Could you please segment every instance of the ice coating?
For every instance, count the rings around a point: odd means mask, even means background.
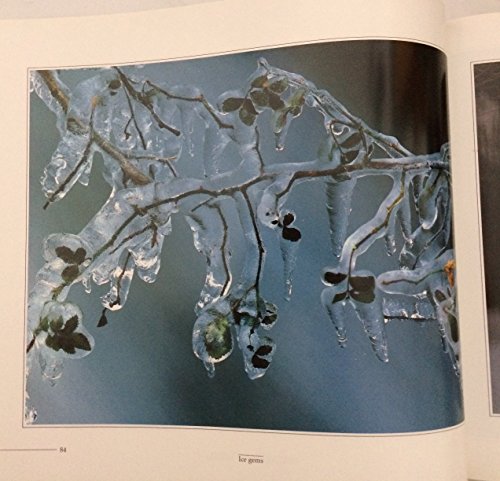
[[[237,194],[235,197],[236,205],[240,223],[243,231],[245,241],[246,251],[244,263],[244,267],[237,286],[237,292],[254,292],[254,288],[259,282],[259,277],[262,270],[265,258],[265,251],[261,251],[259,247],[260,238],[256,229],[255,219],[250,210],[251,205],[248,197],[242,194]]]
[[[28,352],[37,352],[44,376],[52,384],[63,374],[62,357],[84,357],[94,345],[81,323],[81,316],[63,332],[67,321],[45,329],[43,312],[51,302],[65,304],[75,284],[82,282],[89,293],[92,284],[108,284],[108,293],[101,299],[105,310],[120,310],[126,301],[134,272],[146,283],[154,282],[160,269],[164,237],[170,233],[173,216],[182,214],[192,231],[194,245],[206,261],[206,275],[198,303],[194,306],[193,351],[212,376],[216,365],[229,357],[237,343],[244,359],[244,369],[251,380],[265,375],[276,352],[276,342],[261,333],[272,328],[278,318],[277,306],[264,298],[262,280],[266,274],[267,229],[274,230],[282,257],[286,300],[300,293],[292,292],[292,276],[297,264],[302,234],[296,214],[286,209],[300,181],[318,182],[326,188],[326,211],[333,256],[323,275],[324,288],[318,297],[333,325],[339,346],[346,346],[349,317],[355,312],[379,361],[389,361],[385,324],[393,319],[438,323],[444,349],[459,373],[459,349],[455,293],[449,266],[453,263],[448,145],[438,153],[414,155],[394,137],[375,130],[348,110],[342,102],[298,74],[275,68],[262,59],[243,87],[227,90],[213,104],[199,88],[149,79],[145,70],[133,66],[102,69],[70,90],[56,72],[32,73],[32,89],[55,115],[61,138],[41,180],[48,204],[63,199],[77,182],[88,187],[92,168],[103,159],[102,175],[112,188],[108,199],[78,234],[54,234],[48,237],[42,251],[46,262],[37,275],[28,300]],[[304,110],[316,111],[321,139],[316,158],[300,158],[293,151],[282,161],[292,123],[305,122]],[[371,176],[387,176],[393,181],[372,218],[352,226],[349,218],[361,184]],[[392,267],[382,272],[358,269],[383,237]],[[245,249],[242,269],[232,269],[231,250]]]
[[[119,265],[115,268],[110,277],[110,283],[111,287],[109,292],[102,298],[102,303],[105,308],[112,311],[118,310],[122,308],[126,302],[133,277],[134,271],[134,257],[128,252],[124,252],[121,257]]]
[[[274,180],[264,191],[257,209],[257,214],[260,222],[267,226],[272,228],[276,227],[276,222],[279,218],[281,208],[286,199],[286,195],[284,195],[289,188],[293,177],[293,173],[284,173],[277,176]]]
[[[401,175],[395,174],[394,176],[392,189],[387,196],[382,202],[374,217],[360,227],[347,238],[344,244],[339,261],[339,269],[344,272],[349,271],[355,267],[357,258],[368,250],[376,240],[384,235],[387,230],[388,218],[396,214],[394,208],[400,201],[402,197],[401,179]]]
[[[201,309],[194,325],[192,341],[194,353],[203,363],[210,377],[215,376],[215,364],[223,361],[230,355],[233,349],[233,336],[231,328],[232,320],[230,308],[229,304],[226,299],[219,299]]]
[[[193,233],[194,244],[199,253],[205,256],[207,264],[207,272],[205,282],[197,306],[197,310],[200,311],[206,306],[214,302],[221,296],[226,295],[231,285],[231,277],[229,264],[228,243],[228,229],[224,214],[220,206],[216,204],[206,204],[196,209],[195,213],[185,217]]]
[[[46,78],[47,71],[33,71],[30,76],[31,86],[34,91],[45,104],[56,116],[56,124],[61,136],[65,129],[67,104],[61,102],[55,97],[51,93],[49,85],[44,79]],[[52,78],[60,85],[61,93],[67,99],[71,99],[70,89],[59,80],[58,72],[51,72]]]
[[[27,350],[36,352],[43,377],[48,380],[51,385],[55,385],[62,374],[65,359],[70,358],[76,359],[83,358],[91,352],[94,346],[94,339],[81,323],[83,315],[79,307],[70,302],[48,301],[42,306],[38,325],[32,331],[32,337]]]
[[[61,200],[82,176],[81,182],[85,185],[87,183],[95,150],[94,143],[94,128],[93,119],[95,110],[107,108],[102,96],[107,90],[109,83],[113,78],[113,74],[105,69],[101,74],[84,81],[74,88],[64,107],[59,104],[60,108],[65,114],[65,129],[60,142],[49,163],[46,167],[41,181],[43,190],[48,199],[48,203]],[[55,106],[51,107],[58,115],[62,115]],[[42,86],[38,89],[45,94]],[[104,127],[100,122],[99,127]]]

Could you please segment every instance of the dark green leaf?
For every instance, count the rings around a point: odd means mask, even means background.
[[[324,273],[324,279],[326,283],[333,285],[339,284],[347,278],[347,274],[339,272],[329,271],[328,271]]]
[[[66,322],[63,329],[61,331],[62,334],[67,335],[75,331],[78,325],[78,318],[75,314],[75,316],[73,316],[69,319]]]
[[[287,89],[288,85],[288,80],[285,78],[272,82],[269,86],[269,89],[274,92],[278,94],[282,93]]]
[[[46,317],[45,317],[40,321],[39,328],[42,331],[48,331],[49,327],[49,319]]]
[[[273,303],[268,302],[264,301],[264,306],[260,307],[262,312],[263,310],[261,323],[268,327],[269,327],[275,323],[278,317],[277,308]]]
[[[62,329],[63,327],[64,322],[62,316],[59,316],[57,319],[50,321],[50,329],[54,332],[56,332]]]
[[[98,322],[97,327],[102,327],[108,324],[108,321],[106,315],[106,309],[104,309]]]
[[[67,263],[70,264],[74,263],[74,256],[75,254],[72,249],[69,248],[65,246],[58,246],[60,247],[56,247],[55,252],[57,256]]]
[[[250,96],[254,104],[260,107],[267,107],[269,102],[269,96],[267,92],[263,90],[252,90],[254,91],[250,92]]]
[[[76,264],[80,264],[85,260],[86,256],[86,251],[85,249],[80,247],[75,251],[74,258],[74,263]]]
[[[301,88],[302,89],[297,89],[291,96],[288,101],[290,105],[290,106],[294,107],[299,108],[303,106],[305,102],[305,96],[306,90]]]
[[[351,276],[349,279],[349,283],[354,290],[362,292],[367,291],[373,291],[375,286],[375,278],[372,276]]]
[[[282,235],[283,239],[295,242],[299,241],[301,238],[301,233],[298,229],[294,228],[284,227],[282,233]]]
[[[58,341],[55,336],[47,336],[45,342],[46,346],[56,351],[59,351],[61,348]]]
[[[435,298],[437,299],[439,303],[442,303],[446,298],[445,294],[441,291],[440,290],[436,290],[434,293]]]
[[[286,124],[287,116],[287,112],[288,111],[284,110],[280,112],[276,118],[274,128],[274,133],[278,134],[282,131]]]
[[[267,75],[263,75],[258,77],[257,77],[252,81],[251,86],[257,88],[261,88],[265,86],[267,82]]]
[[[242,106],[245,99],[243,98],[238,98],[230,97],[223,101],[222,108],[223,112],[232,112],[237,110]]]
[[[246,125],[248,126],[252,126],[255,121],[256,117],[254,114],[250,113],[246,110],[242,108],[239,112],[239,117],[242,122]]]
[[[332,301],[332,303],[340,302],[341,301],[345,299],[347,295],[347,292],[340,292],[342,293],[337,293],[334,297]]]
[[[247,98],[243,101],[242,110],[244,110],[251,114],[256,115],[258,114],[253,103],[251,99]]]
[[[283,224],[284,226],[288,226],[294,222],[295,218],[293,214],[289,212],[290,213],[285,214],[285,215],[283,218]]]
[[[207,353],[214,359],[220,359],[229,353],[232,349],[232,339],[229,322],[227,318],[223,316],[220,316],[206,326],[204,336],[204,342]]]
[[[373,290],[368,290],[360,291],[352,289],[348,292],[353,300],[363,303],[370,303],[374,301],[375,297],[375,295]]]
[[[285,104],[281,98],[276,94],[272,92],[269,92],[268,99],[269,106],[275,111],[283,109],[285,106]]]
[[[277,314],[273,313],[275,314],[265,315],[262,320],[262,324],[269,326],[275,323],[277,319]]]
[[[67,283],[71,283],[73,281],[78,277],[79,273],[79,269],[77,265],[72,264],[65,268],[62,272],[61,276],[63,280]]]
[[[83,333],[73,333],[71,337],[74,347],[82,350],[89,351],[91,350],[91,346],[90,343],[87,338]]]
[[[260,346],[255,353],[255,355],[260,356],[264,356],[270,354],[272,351],[272,346],[268,345],[262,345],[264,346]]]
[[[111,81],[110,81],[108,85],[108,88],[112,90],[116,90],[116,89],[120,88],[121,84],[121,82],[119,79],[115,79]]]
[[[255,368],[262,369],[267,369],[270,364],[271,363],[267,360],[260,357],[255,354],[254,353],[251,360],[252,364]]]
[[[57,336],[57,340],[59,344],[61,349],[65,352],[69,354],[73,354],[76,352],[75,343],[72,337],[62,336]]]

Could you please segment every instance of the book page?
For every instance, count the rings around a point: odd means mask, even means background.
[[[2,105],[8,106],[9,119],[3,144],[9,175],[3,186],[9,205],[2,221],[12,229],[2,248],[5,315],[10,319],[1,345],[7,360],[1,368],[7,386],[2,395],[2,466],[15,479],[51,479],[66,471],[75,479],[138,479],[196,479],[213,471],[221,479],[423,479],[464,480],[458,347],[452,323],[436,319],[418,289],[419,279],[438,276],[433,293],[437,307],[451,302],[454,285],[449,231],[433,231],[437,221],[448,226],[446,124],[445,64],[440,27],[443,15],[434,2],[372,2],[369,12],[362,1],[343,4],[324,2],[311,7],[278,2],[219,2],[146,13],[84,18],[2,22],[2,57],[8,65],[2,86]],[[399,200],[419,183],[413,175],[426,182],[429,175],[443,207],[435,216],[422,195],[421,204],[432,239],[412,277],[386,254],[386,247],[411,264],[416,252],[403,239],[414,232],[391,234]],[[342,175],[355,178],[342,196],[323,181]],[[328,217],[350,219],[346,233],[330,231]],[[402,282],[418,285],[411,293],[381,287]],[[242,159],[230,178],[225,174],[234,158]],[[74,166],[64,160],[72,149],[78,150]],[[333,201],[329,208],[323,192],[329,188]],[[339,261],[325,254],[331,243]],[[362,165],[373,157],[374,171]]]
[[[495,197],[498,174],[498,114],[500,102],[498,95],[499,78],[497,74],[500,60],[500,36],[497,28],[500,17],[497,13],[471,17],[450,22],[449,37],[451,129],[453,141],[453,176],[455,184],[455,196],[456,242],[459,284],[459,307],[461,323],[466,418],[468,467],[470,478],[492,481],[500,479],[499,451],[497,439],[500,433],[499,381],[497,291],[497,265],[496,244],[498,228]]]

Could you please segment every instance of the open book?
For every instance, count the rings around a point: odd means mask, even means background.
[[[500,374],[496,298],[496,185],[500,90],[500,15],[486,15],[444,22],[440,2],[378,0],[306,4],[256,1],[210,2],[146,13],[94,17],[1,21],[0,52],[5,65],[2,78],[4,194],[2,250],[3,288],[1,479],[159,479],[372,480],[500,480]]]

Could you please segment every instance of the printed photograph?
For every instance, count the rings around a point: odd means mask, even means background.
[[[500,270],[500,261],[496,252],[500,227],[498,223],[498,203],[500,199],[497,183],[500,173],[500,62],[490,62],[473,65],[476,113],[476,123],[477,151],[480,192],[481,222],[483,249],[483,263],[487,312],[487,323],[490,378],[491,407],[494,414],[500,414],[500,296],[497,287]]]
[[[29,199],[27,273],[25,426],[62,425],[155,425],[333,433],[377,433],[416,432],[451,427],[463,421],[448,139],[445,54],[431,46],[403,41],[359,40],[312,44],[183,60],[29,71]]]

